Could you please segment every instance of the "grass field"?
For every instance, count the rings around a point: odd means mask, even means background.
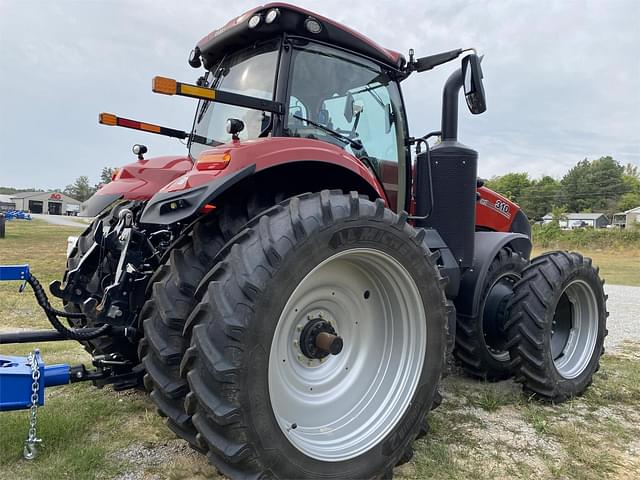
[[[640,286],[640,245],[624,248],[607,250],[601,249],[579,249],[578,251],[591,258],[596,265],[600,267],[600,274],[606,281],[609,284]],[[543,248],[534,248],[533,256],[536,256],[544,252],[557,249]]]
[[[532,401],[522,395],[517,385],[510,381],[489,384],[468,380],[453,367],[441,386],[445,402],[430,417],[432,432],[414,445],[417,454],[411,462],[396,469],[396,478],[468,478],[481,479],[504,478],[569,478],[573,479],[640,478],[640,344],[625,343],[620,351],[606,355],[594,383],[585,396],[557,406]],[[0,413],[0,479],[147,479],[219,478],[203,457],[190,449],[167,430],[145,393],[139,391],[115,392],[108,388],[99,391],[87,383],[48,389],[46,407],[40,410],[38,435],[44,439],[41,455],[31,463],[21,459],[21,453],[28,426],[27,411]],[[35,221],[30,223],[11,222],[7,228],[7,238],[0,241],[0,264],[28,262],[42,283],[61,278],[67,236],[80,233],[77,229],[53,226]],[[30,292],[17,293],[18,283],[0,283],[0,329],[47,328],[48,324]],[[586,251],[600,266],[609,283],[640,284],[640,251]],[[76,342],[41,344],[42,354],[47,362],[88,363],[89,357]],[[27,354],[34,345],[0,346],[0,354]]]

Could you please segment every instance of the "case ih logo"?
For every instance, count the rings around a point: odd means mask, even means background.
[[[50,197],[51,200],[60,200],[62,199],[62,195],[59,193],[52,193]]]

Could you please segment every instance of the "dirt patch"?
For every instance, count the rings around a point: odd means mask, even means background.
[[[549,458],[555,461],[563,461],[566,456],[566,452],[559,443],[547,437],[539,435],[534,429],[523,417],[521,412],[513,406],[505,406],[494,412],[488,412],[476,407],[468,407],[462,410],[466,413],[471,414],[482,420],[484,428],[471,430],[469,432],[483,447],[483,456],[489,456],[495,465],[486,465],[496,471],[500,465],[515,463],[527,467],[536,478],[549,476],[551,473],[543,458]]]
[[[116,480],[159,480],[169,478],[215,478],[215,469],[208,465],[205,457],[192,449],[186,442],[176,439],[157,444],[135,444],[113,452],[110,457],[115,462],[126,464],[128,472],[114,477]]]

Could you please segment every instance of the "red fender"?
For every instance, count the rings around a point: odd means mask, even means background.
[[[174,192],[198,186],[255,164],[257,172],[273,167],[302,161],[309,162],[322,162],[346,168],[366,181],[383,200],[388,201],[385,192],[373,173],[355,157],[339,147],[323,141],[304,138],[288,137],[272,137],[229,143],[212,148],[206,152],[216,152],[222,155],[227,153],[231,156],[227,167],[222,170],[209,170],[201,171],[197,169],[197,165],[190,171],[162,188],[160,192]]]

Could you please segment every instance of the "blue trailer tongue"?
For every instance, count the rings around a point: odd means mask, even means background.
[[[89,370],[83,365],[71,366],[67,364],[45,365],[40,355],[40,351],[37,349],[28,356],[16,356],[0,355],[0,412],[25,409],[30,410],[29,431],[24,447],[23,455],[25,459],[30,460],[36,457],[40,440],[36,432],[38,407],[44,405],[45,397],[45,389],[49,387],[84,381],[92,381],[97,385],[104,385],[109,383],[122,382],[132,385],[138,384],[143,370],[132,369],[130,363],[114,354],[94,357],[92,361],[95,369]],[[69,329],[62,324],[57,316],[68,317],[75,315],[81,315],[57,310],[49,303],[46,293],[38,281],[29,271],[29,265],[0,265],[0,281],[21,281],[20,291],[22,292],[27,284],[32,288],[39,306],[43,309],[54,330],[41,330],[0,333],[0,344],[23,343],[97,337],[108,334],[125,336],[129,333],[126,328],[116,329],[104,325],[98,328]]]
[[[37,406],[43,406],[45,397],[44,393],[46,387],[64,385],[70,383],[70,366],[66,364],[45,365],[40,355],[39,350],[35,350],[32,356],[28,357],[0,355],[0,411],[27,409],[32,407],[32,394],[37,393]],[[33,367],[31,357],[36,364],[37,368]],[[37,383],[37,392],[34,391]]]
[[[30,274],[28,265],[24,264],[25,265],[0,265],[0,281],[5,281],[20,280],[25,281],[29,278]]]
[[[71,366],[64,364],[46,366],[40,357],[40,353],[37,349],[27,357],[11,356],[0,356],[0,411],[30,409],[29,428],[23,451],[23,457],[28,460],[34,459],[38,452],[38,444],[42,441],[37,436],[37,414],[38,406],[44,405],[45,394],[45,387],[68,384],[70,380]]]

